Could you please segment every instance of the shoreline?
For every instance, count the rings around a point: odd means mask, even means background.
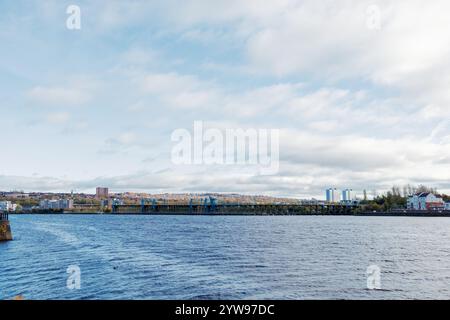
[[[310,213],[294,214],[284,213],[273,214],[261,212],[262,213],[244,213],[240,212],[232,213],[188,213],[172,212],[150,213],[125,212],[115,213],[82,212],[66,212],[60,213],[44,212],[40,213],[36,212],[24,213],[10,213],[10,216],[29,215],[96,215],[119,216],[197,216],[340,216],[383,217],[450,217],[450,211],[434,212],[424,211],[426,212],[414,211],[407,211],[405,212],[371,212],[349,213],[343,213],[339,214],[335,213],[323,213],[325,214]]]

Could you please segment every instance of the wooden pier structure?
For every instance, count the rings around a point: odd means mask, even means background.
[[[12,234],[9,221],[9,217],[7,212],[0,212],[0,242],[3,241],[7,241],[12,240]]]
[[[217,204],[213,203],[201,204],[168,204],[144,203],[140,205],[112,205],[112,214],[125,214],[162,215],[166,214],[179,215],[351,215],[355,214],[359,206],[355,205],[335,204]]]

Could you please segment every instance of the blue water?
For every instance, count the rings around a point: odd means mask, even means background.
[[[283,216],[279,217],[245,216],[226,217],[220,216],[158,216],[36,215],[18,216],[10,216],[15,241],[0,244],[0,300],[21,294],[27,299],[411,299],[421,298],[426,299],[450,298],[450,218],[354,217]],[[381,290],[367,290],[367,267],[375,264],[381,269]],[[76,264],[81,270],[81,289],[67,289],[67,267]]]

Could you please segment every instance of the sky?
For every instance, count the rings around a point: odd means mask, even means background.
[[[364,188],[371,194],[389,189],[393,185],[424,184],[450,194],[450,26],[448,1],[382,0],[301,1],[209,0],[185,1],[51,1],[18,0],[0,2],[0,111],[1,125],[0,190],[93,192],[96,186],[107,186],[113,191],[162,192],[230,192],[306,198],[323,197],[327,187],[351,188],[360,194]],[[247,166],[213,165],[179,165],[172,161],[172,133],[179,128],[192,131],[195,120],[220,130],[243,128],[279,130],[279,171],[263,175]],[[80,7],[81,29],[67,29],[68,9],[71,4]]]

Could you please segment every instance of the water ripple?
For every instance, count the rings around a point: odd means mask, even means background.
[[[431,299],[449,299],[450,269],[450,218],[332,217],[293,217],[121,216],[29,215],[10,217],[15,241],[0,244],[2,279],[0,283],[0,298],[7,298],[22,294],[28,299]],[[374,263],[381,268],[381,290],[367,290],[366,268]],[[69,290],[66,286],[69,265],[78,265],[81,270],[81,290]]]

